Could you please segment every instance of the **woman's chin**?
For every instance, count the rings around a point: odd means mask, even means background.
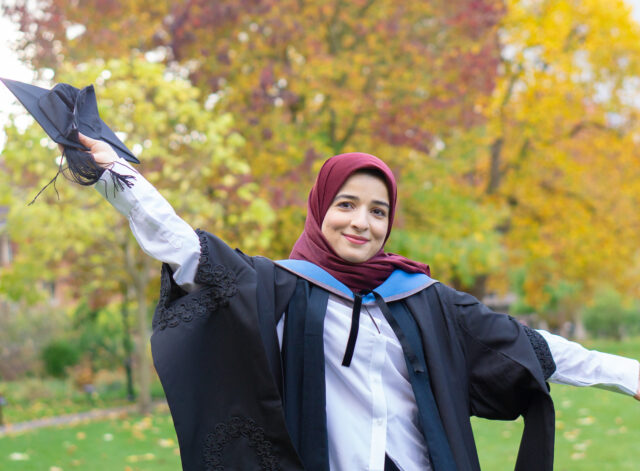
[[[348,262],[357,264],[358,263],[362,263],[366,261],[372,257],[367,253],[354,250],[344,250],[337,253],[344,260]]]

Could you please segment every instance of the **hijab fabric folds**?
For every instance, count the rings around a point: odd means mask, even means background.
[[[422,273],[430,275],[429,266],[392,253],[385,253],[383,248],[369,260],[359,263],[348,262],[337,255],[324,236],[321,229],[324,217],[338,191],[352,174],[362,170],[376,170],[383,176],[389,195],[390,208],[389,215],[389,223],[385,243],[390,234],[396,209],[397,191],[395,178],[391,170],[383,161],[372,155],[364,153],[347,153],[334,156],[325,162],[310,193],[308,200],[308,210],[304,230],[294,246],[289,258],[309,261],[324,269],[355,292],[372,290],[384,282],[395,269],[400,269],[410,273]]]

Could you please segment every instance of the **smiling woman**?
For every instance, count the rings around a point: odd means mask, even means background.
[[[292,250],[289,258],[309,261],[323,268],[353,291],[371,290],[383,283],[396,268],[412,273],[422,273],[429,276],[429,266],[400,256],[383,252],[383,247],[390,235],[395,215],[397,192],[395,177],[387,165],[375,156],[363,153],[349,153],[335,156],[325,162],[309,195],[307,216],[304,230]]]
[[[470,295],[453,290],[430,278],[429,266],[383,250],[391,232],[396,208],[396,181],[389,167],[373,155],[358,153],[336,155],[325,162],[310,193],[304,229],[287,260],[276,261],[244,255],[208,232],[194,231],[141,175],[117,157],[107,143],[83,138],[83,142],[102,166],[118,165],[123,173],[136,178],[132,187],[115,188],[109,178],[96,187],[128,219],[140,247],[163,263],[161,294],[153,321],[152,352],[174,419],[184,469],[236,469],[416,471],[480,470],[469,416],[506,420],[523,416],[525,425],[515,470],[542,471],[553,469],[554,413],[546,381],[613,388],[632,396],[637,392],[640,366],[635,360],[590,351],[547,332],[530,330],[511,317],[493,312]]]
[[[322,233],[338,256],[347,261],[354,263],[365,262],[381,251],[387,236],[389,224],[389,219],[388,215],[390,207],[387,187],[381,178],[362,172],[358,172],[349,177],[340,189],[326,213],[322,225]]]

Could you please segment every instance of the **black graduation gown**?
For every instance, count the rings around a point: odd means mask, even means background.
[[[160,299],[154,316],[151,342],[154,363],[167,397],[179,441],[183,470],[328,470],[324,406],[324,366],[317,356],[322,337],[314,338],[285,324],[285,346],[280,353],[276,331],[277,321],[286,310],[303,304],[307,310],[318,308],[315,299],[328,298],[326,287],[262,257],[250,257],[230,248],[213,235],[200,231],[201,255],[195,281],[205,287],[189,295],[174,283],[169,265],[163,265]],[[403,303],[418,327],[423,356],[446,440],[458,470],[480,470],[469,418],[473,415],[493,419],[512,420],[522,415],[526,421],[515,470],[552,470],[553,466],[554,410],[545,380],[555,369],[545,340],[507,315],[493,313],[471,296],[434,282],[402,299],[388,299],[389,303]],[[309,376],[309,370],[315,371],[312,380],[323,387],[314,387],[311,403],[299,374]],[[311,363],[300,357],[311,356],[315,347],[315,359]],[[307,428],[299,422],[298,417],[305,417]],[[305,365],[296,371],[287,365]],[[308,436],[318,437],[309,444]]]

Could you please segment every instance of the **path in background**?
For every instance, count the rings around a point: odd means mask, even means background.
[[[109,418],[115,418],[124,415],[137,412],[137,404],[106,409],[95,409],[90,411],[53,417],[39,419],[0,426],[0,438],[12,434],[28,431],[38,428],[74,424],[81,422]],[[152,404],[153,411],[164,410],[169,410],[166,401],[157,401]]]

